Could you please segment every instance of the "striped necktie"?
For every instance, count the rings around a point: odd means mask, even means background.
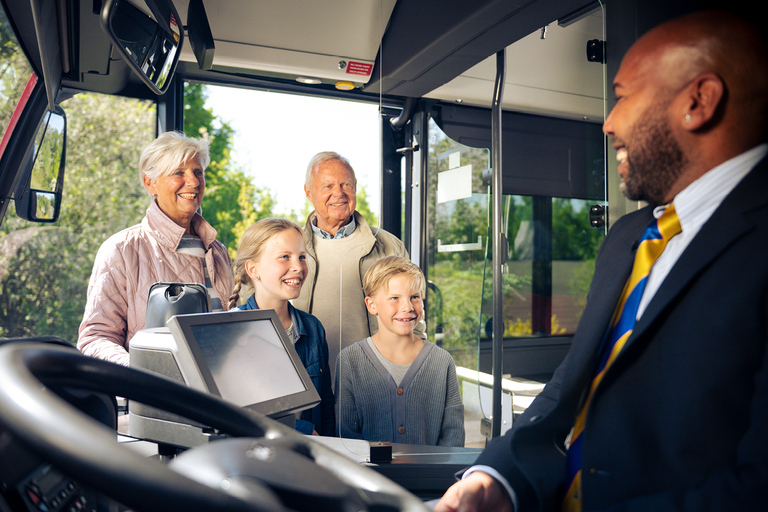
[[[664,249],[669,239],[681,232],[681,227],[673,205],[669,205],[661,216],[647,227],[638,246],[631,274],[619,300],[612,324],[601,349],[601,360],[591,384],[587,398],[575,421],[567,454],[567,481],[569,485],[563,503],[563,512],[580,512],[582,500],[581,491],[581,465],[583,436],[588,408],[595,390],[601,381],[606,371],[612,364],[623,348],[634,327],[638,309],[651,267]]]

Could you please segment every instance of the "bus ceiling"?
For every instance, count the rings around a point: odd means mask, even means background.
[[[478,63],[544,26],[577,12],[592,10],[598,6],[598,1],[576,0],[489,0],[482,2],[431,0],[398,0],[389,25],[382,39],[383,56],[364,90],[411,97],[421,97],[434,90]]]
[[[243,2],[235,0],[130,0],[141,11],[158,19],[160,25],[169,25],[169,15],[160,13],[176,8],[180,66],[176,69],[181,79],[219,82],[253,80],[255,84],[299,85],[312,93],[311,83],[318,94],[337,93],[336,87],[353,89],[345,94],[373,99],[382,94],[393,98],[424,97],[497,52],[549,24],[600,5],[596,0],[490,0],[471,2],[460,0],[364,0],[357,2],[317,2],[313,0],[297,0],[293,2]],[[27,2],[6,2],[13,19],[31,26],[18,27],[21,41],[38,73],[44,77],[51,110],[60,87],[149,98],[158,93],[155,82],[146,83],[146,72],[131,73],[129,66],[137,67],[119,50],[126,46],[110,39],[101,24],[102,12],[129,0],[59,0],[54,1],[34,0]],[[170,81],[173,69],[164,73],[164,83]]]

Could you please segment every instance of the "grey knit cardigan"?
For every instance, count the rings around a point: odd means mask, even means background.
[[[427,341],[398,387],[380,362],[370,346],[367,338],[342,350],[337,359],[335,377],[337,424],[340,436],[346,438],[425,445],[464,446],[464,408],[461,400],[454,361],[448,352]]]

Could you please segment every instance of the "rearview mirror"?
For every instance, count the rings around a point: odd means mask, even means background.
[[[180,18],[171,0],[145,0],[155,17],[153,18],[126,0],[110,0],[105,2],[102,12],[101,25],[126,62],[150,89],[158,95],[165,93],[170,83],[180,55],[183,41],[183,30],[179,25]]]
[[[52,223],[58,220],[62,195],[66,153],[66,118],[62,108],[57,106],[55,112],[46,112],[46,116],[37,133],[32,150],[25,159],[21,190],[17,190],[17,197],[15,204],[17,215],[27,221]]]

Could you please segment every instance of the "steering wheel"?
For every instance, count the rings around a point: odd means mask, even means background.
[[[147,371],[124,367],[83,355],[71,349],[33,341],[0,345],[0,420],[11,433],[32,451],[72,478],[133,510],[165,512],[169,510],[203,511],[372,510],[428,510],[418,498],[380,474],[273,420]],[[117,443],[115,432],[75,408],[50,389],[63,386],[120,396],[179,415],[211,427],[232,437],[193,448],[179,455],[169,464],[143,456]]]

